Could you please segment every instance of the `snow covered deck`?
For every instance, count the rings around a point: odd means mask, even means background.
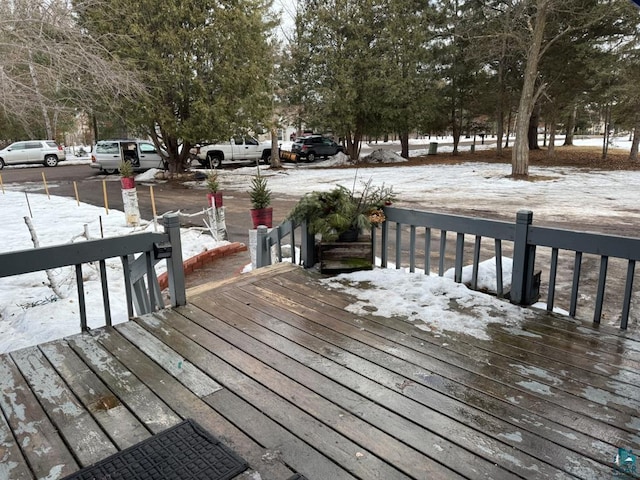
[[[248,461],[254,471],[236,478],[285,480],[298,472],[311,480],[341,479],[566,478],[613,478],[612,464],[619,448],[640,450],[640,341],[636,334],[602,326],[598,329],[541,312],[517,323],[504,322],[487,325],[484,335],[470,335],[429,327],[429,318],[418,329],[416,322],[346,311],[356,301],[344,290],[327,288],[316,275],[289,264],[277,264],[222,283],[201,286],[188,292],[188,306],[149,315],[131,322],[0,356],[0,479],[61,478],[180,422],[184,418],[192,418]]]

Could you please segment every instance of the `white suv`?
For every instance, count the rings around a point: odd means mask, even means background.
[[[55,167],[59,161],[63,161],[66,157],[64,149],[54,141],[50,140],[30,140],[28,141],[22,141],[13,143],[0,151],[0,170],[6,165],[24,164],[33,163],[40,163],[50,167]]]

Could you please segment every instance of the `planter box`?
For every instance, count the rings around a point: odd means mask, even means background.
[[[320,269],[321,273],[330,273],[334,274],[343,273],[348,273],[361,270],[369,270],[373,269],[374,263],[372,242],[369,237],[367,240],[352,242],[320,242],[319,247]]]

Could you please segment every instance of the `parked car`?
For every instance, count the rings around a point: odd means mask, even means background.
[[[210,168],[216,168],[220,167],[223,161],[253,161],[257,162],[261,161],[266,164],[270,164],[271,154],[271,142],[260,143],[255,137],[238,135],[231,138],[227,141],[211,143],[203,142],[196,145],[190,152],[193,157],[198,160],[201,165]]]
[[[64,149],[53,140],[27,140],[13,143],[0,151],[0,170],[6,165],[40,163],[50,167],[55,167],[59,161],[63,161],[66,157]]]
[[[306,160],[308,162],[314,162],[316,158],[320,157],[327,158],[340,152],[344,152],[344,148],[329,138],[321,135],[311,135],[298,138],[292,145],[292,152],[297,155],[298,158]]]
[[[162,155],[158,151],[153,143],[149,141],[136,139],[115,139],[111,140],[102,140],[97,142],[91,156],[91,167],[99,169],[110,175],[118,171],[122,162],[127,161],[132,164],[134,171],[143,171],[154,168],[165,169],[166,162]]]

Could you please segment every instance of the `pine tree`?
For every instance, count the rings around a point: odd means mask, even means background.
[[[170,170],[179,171],[186,162],[192,142],[200,140],[216,140],[264,125],[271,114],[271,91],[269,81],[273,60],[268,34],[273,25],[268,14],[268,3],[261,0],[244,0],[220,3],[197,0],[142,0],[135,2],[120,0],[105,0],[99,8],[79,9],[82,26],[103,34],[105,46],[115,55],[128,61],[131,67],[141,75],[147,87],[147,95],[128,104],[127,117],[131,125],[138,128],[164,146],[169,154]]]

